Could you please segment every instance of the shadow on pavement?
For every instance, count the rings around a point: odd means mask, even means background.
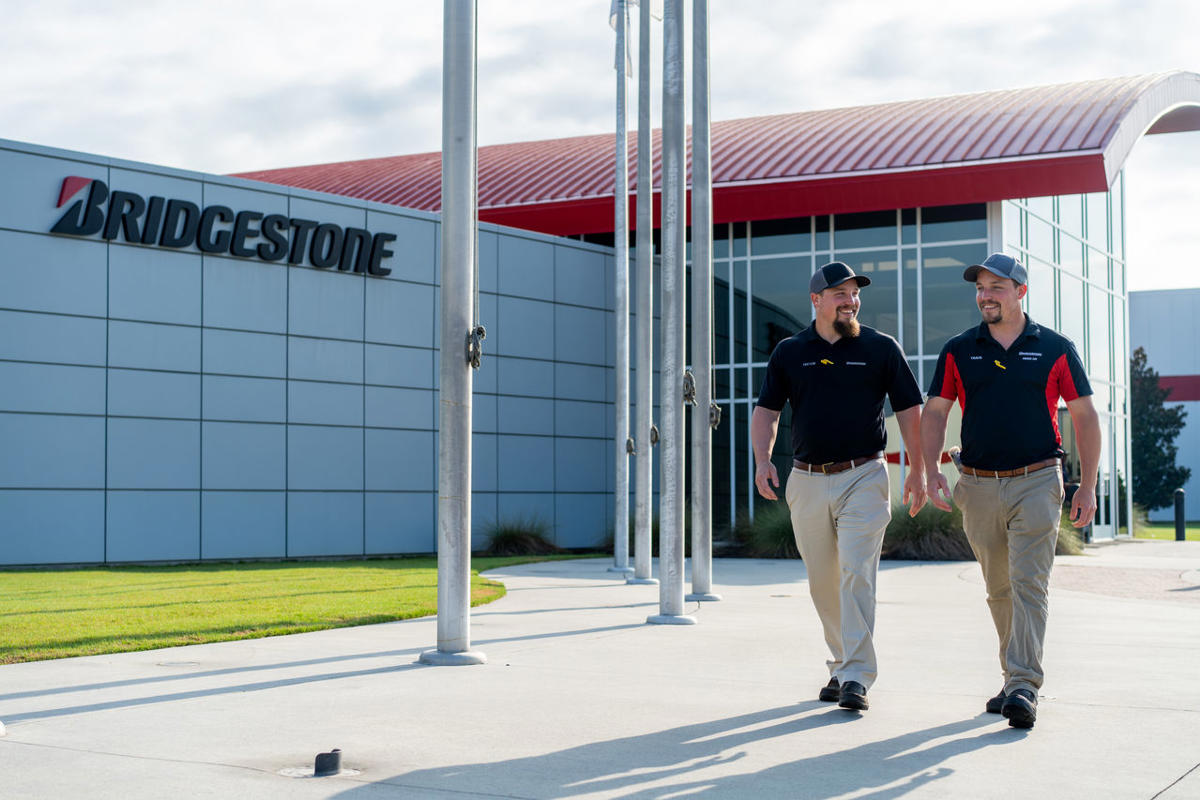
[[[569,797],[597,793],[642,800],[667,796],[752,798],[757,797],[829,798],[874,789],[855,797],[876,800],[899,797],[920,785],[944,778],[954,772],[941,764],[950,758],[989,746],[1018,741],[1022,734],[1007,728],[964,737],[982,726],[994,724],[996,718],[982,715],[835,752],[812,755],[756,771],[733,773],[731,765],[747,756],[747,748],[776,737],[796,737],[795,752],[807,751],[804,738],[832,725],[860,723],[860,715],[812,702],[671,729],[655,733],[593,743],[554,752],[504,761],[480,762],[414,771],[358,786],[334,796],[345,800],[380,796],[383,785],[405,791],[435,790],[505,796],[513,790],[529,796]],[[721,767],[715,774],[704,774],[710,767]]]

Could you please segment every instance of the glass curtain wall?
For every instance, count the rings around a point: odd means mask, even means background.
[[[978,320],[973,288],[962,279],[962,269],[988,256],[988,207],[985,203],[718,225],[714,237],[715,306],[714,397],[724,410],[722,424],[714,433],[713,520],[733,522],[739,513],[754,513],[753,456],[750,446],[750,417],[770,354],[778,342],[810,324],[809,279],[816,268],[832,260],[843,261],[873,281],[862,293],[861,322],[898,338],[924,391],[943,343]],[[790,469],[790,414],[785,409],[772,458],[783,477]],[[902,475],[897,436],[889,436],[888,459]]]
[[[1028,266],[1030,290],[1024,303],[1031,318],[1054,327],[1075,342],[1095,393],[1093,400],[1100,416],[1102,435],[1098,510],[1092,538],[1108,538],[1127,532],[1132,510],[1129,441],[1128,297],[1126,279],[1124,221],[1124,176],[1120,172],[1108,192],[1006,201],[1001,204],[1004,250],[1017,255]],[[1066,452],[1065,480],[1079,481],[1079,463],[1069,416],[1064,405],[1058,413]]]

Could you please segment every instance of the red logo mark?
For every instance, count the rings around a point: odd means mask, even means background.
[[[95,179],[76,176],[68,176],[63,181],[56,208],[63,205],[83,188],[91,184]]]

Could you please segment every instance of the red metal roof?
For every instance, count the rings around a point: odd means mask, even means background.
[[[996,200],[1008,198],[1103,191],[1110,185],[1138,137],[1144,134],[1200,129],[1200,74],[1175,72],[716,122],[712,128],[714,222],[721,222]],[[613,231],[614,135],[598,135],[480,147],[478,154],[480,219],[559,235]],[[440,210],[440,156],[437,152],[243,173],[241,177],[432,211]],[[631,136],[630,182],[632,219],[636,211],[636,136]],[[659,133],[654,131],[654,184],[660,182]]]

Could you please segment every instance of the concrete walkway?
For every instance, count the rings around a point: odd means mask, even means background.
[[[414,662],[436,642],[435,620],[427,619],[275,638],[0,667],[0,797],[7,798],[743,798],[1200,798],[1200,543],[1134,542],[1091,548],[1086,556],[1060,559],[1052,592],[1044,688],[1037,726],[1022,733],[982,707],[1000,685],[995,639],[975,563],[884,562],[876,633],[882,672],[863,715],[814,700],[826,678],[823,644],[799,561],[717,560],[713,576],[724,601],[687,608],[700,619],[696,626],[648,626],[643,620],[657,610],[657,587],[625,586],[598,559],[530,565],[491,573],[506,583],[509,595],[473,614],[473,643],[489,657],[482,667],[425,667]],[[313,755],[335,746],[343,749],[345,773],[333,778],[311,778]],[[1145,584],[1129,597],[1130,575]]]

